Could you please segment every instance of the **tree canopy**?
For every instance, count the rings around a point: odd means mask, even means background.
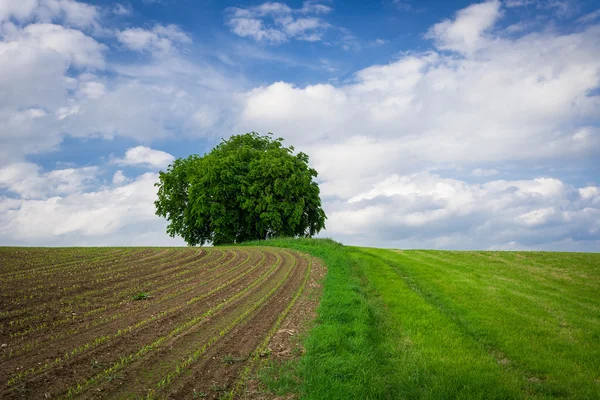
[[[317,178],[317,171],[308,165],[309,156],[301,152],[294,154],[294,146],[284,147],[282,138],[273,139],[272,134],[265,136],[252,132],[225,139],[209,153],[203,156],[195,155],[175,160],[167,169],[159,173],[158,198],[155,202],[156,214],[168,220],[167,233],[171,236],[180,236],[190,245],[210,243],[217,245],[237,243],[250,240],[260,240],[272,237],[290,237],[315,234],[324,228],[326,216],[321,207],[320,190],[313,178]]]

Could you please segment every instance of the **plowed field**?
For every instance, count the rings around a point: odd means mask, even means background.
[[[0,399],[89,398],[210,398],[234,397],[238,381],[263,354],[266,344],[303,290],[311,269],[311,259],[293,250],[246,247],[242,248],[76,248],[52,249],[0,248]]]

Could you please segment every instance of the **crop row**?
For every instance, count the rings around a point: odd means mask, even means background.
[[[133,268],[139,269],[140,280],[146,280],[152,278],[164,268],[163,273],[168,273],[168,268],[174,261],[169,264],[164,264],[164,260],[169,260],[168,254],[153,260],[152,263],[136,263],[132,266],[122,266],[110,270],[105,274],[103,279],[99,279],[95,276],[82,276],[83,283],[75,284],[69,279],[69,286],[56,288],[56,283],[52,283],[47,287],[38,291],[36,296],[26,295],[25,298],[33,301],[22,304],[22,298],[13,294],[13,299],[8,304],[18,305],[22,314],[34,313],[37,308],[39,312],[44,313],[44,307],[51,307],[56,311],[53,298],[60,298],[61,307],[57,312],[70,315],[74,312],[81,312],[84,306],[100,302],[106,304],[108,300],[106,293],[112,293],[112,297],[120,295],[116,288],[124,287],[130,282],[135,282],[134,278],[124,279],[128,276],[123,272]],[[68,297],[69,293],[79,289],[80,293]],[[60,281],[57,276],[50,281]],[[160,270],[154,274],[148,273],[155,270]],[[189,253],[191,258],[195,253]],[[93,287],[85,291],[86,287]],[[41,299],[36,302],[35,297]],[[112,272],[112,276],[107,274]]]
[[[125,293],[121,292],[115,292],[114,299],[108,298],[101,300],[105,304],[98,308],[83,312],[80,310],[85,304],[79,304],[80,308],[77,313],[66,312],[67,317],[56,319],[47,327],[53,331],[60,326],[74,322],[76,319],[97,314],[103,311],[108,315],[105,317],[96,317],[96,320],[83,326],[67,331],[62,331],[52,335],[52,339],[76,333],[82,329],[88,329],[93,326],[96,326],[104,322],[103,319],[107,319],[113,321],[122,315],[116,316],[114,313],[108,313],[112,310],[120,306],[127,306],[127,313],[123,315],[128,315],[141,309],[160,302],[164,299],[169,299],[168,294],[156,301],[138,303],[134,306],[130,306],[131,302],[130,296],[132,290],[128,288],[124,291],[130,294],[124,299]],[[161,286],[155,287],[154,282],[148,287],[153,287],[153,293],[159,294],[162,289],[167,289],[172,287],[180,281],[171,282]],[[213,262],[217,264],[216,268],[213,263],[206,265],[199,264],[203,267],[212,267],[207,271],[211,271],[221,266],[217,262],[224,257],[220,257]],[[183,292],[193,290],[195,286],[192,285]],[[81,303],[69,299],[68,304]],[[25,336],[21,332],[11,336]],[[24,347],[30,348],[30,344],[25,344]],[[235,257],[228,262],[235,260]],[[193,270],[189,272],[198,272]],[[116,290],[113,286],[112,290]],[[21,352],[16,352],[15,355]]]
[[[195,328],[201,323],[206,322],[227,307],[240,301],[255,289],[264,283],[269,281],[270,277],[279,270],[283,259],[276,253],[276,262],[266,271],[253,281],[230,297],[219,302],[199,315],[179,324],[168,333],[153,340],[152,342],[142,346],[136,351],[121,357],[109,367],[94,376],[72,386],[68,389],[65,397],[69,398],[79,393],[96,384],[103,382],[106,377],[124,369],[135,361],[140,360],[149,353],[154,351],[158,351],[163,344],[169,340],[178,338],[184,332]],[[188,305],[199,301],[223,289],[224,285],[217,287],[205,294],[197,297],[187,302]],[[283,276],[287,278],[289,271]]]
[[[98,308],[85,312],[81,314],[71,315],[65,318],[54,320],[51,326],[53,333],[60,326],[74,321],[78,318],[94,315],[103,312],[108,315],[102,316],[97,316],[95,320],[68,330],[61,330],[53,334],[45,340],[36,339],[33,343],[29,342],[22,345],[20,349],[4,355],[3,358],[9,358],[15,355],[22,354],[50,341],[70,336],[75,334],[82,330],[86,330],[110,322],[112,322],[124,316],[132,314],[142,309],[150,307],[150,306],[175,297],[180,294],[186,293],[205,284],[205,283],[199,285],[193,284],[175,294],[169,293],[150,302],[142,302],[132,306],[130,300],[124,301],[121,299],[117,299],[118,301],[104,305]],[[221,253],[221,256],[204,266],[209,267],[208,271],[212,271],[219,267],[223,267],[229,264],[235,257],[230,260],[225,264],[218,264],[228,253]],[[182,281],[177,281],[166,284],[161,287],[154,288],[153,293],[159,293],[164,288],[170,288]],[[126,313],[110,313],[111,310],[121,306],[128,306]],[[242,263],[235,268],[241,267]]]
[[[256,369],[261,357],[265,352],[270,341],[278,330],[282,323],[298,300],[305,288],[312,269],[312,260],[308,257],[308,265],[305,271],[303,279],[301,284],[296,291],[294,295],[285,308],[279,315],[275,323],[266,335],[261,343],[253,352],[249,359],[249,361],[240,374],[237,381],[234,385],[233,389],[222,400],[231,400],[241,393],[241,389],[246,383],[252,371]]]
[[[133,332],[147,325],[151,322],[159,320],[182,310],[185,306],[189,306],[197,302],[215,294],[241,279],[249,273],[262,265],[258,263],[243,274],[237,276],[207,292],[189,299],[185,304],[181,304],[148,317],[128,326],[119,329],[115,332],[101,335],[67,352],[62,356],[56,358],[52,361],[23,370],[18,373],[11,376],[7,383],[9,386],[14,384],[26,377],[35,373],[39,373],[55,367],[74,357],[86,351],[107,343],[126,334]],[[278,262],[273,266],[271,270],[277,267],[282,260],[278,259]],[[268,272],[261,276],[263,279]]]

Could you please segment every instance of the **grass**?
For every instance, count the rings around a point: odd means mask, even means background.
[[[600,274],[600,254],[591,254],[407,251],[401,253],[375,249],[362,251],[388,267],[387,273],[402,283],[430,309],[430,313],[445,321],[443,332],[450,339],[460,340],[457,356],[471,354],[491,365],[488,369],[490,377],[495,376],[514,397],[547,398],[600,398]],[[445,343],[442,338],[427,345],[426,340],[440,330],[440,324],[435,331],[423,336],[423,349],[431,349],[431,361],[426,365],[445,369],[444,364],[456,372],[468,362],[454,363],[443,357],[440,350]],[[413,328],[419,325],[406,323],[410,313],[403,313],[397,308],[394,316]],[[483,380],[478,374],[468,379],[468,371],[461,371],[459,375],[464,381]],[[394,290],[389,299],[397,300],[399,291]],[[480,365],[477,374],[484,370]],[[474,349],[468,354],[466,348]]]
[[[352,398],[371,399],[404,398],[427,399],[451,398],[478,399],[541,399],[564,398],[583,399],[600,398],[600,254],[519,252],[396,251],[343,246],[330,240],[270,240],[269,245],[296,249],[321,258],[328,268],[316,324],[304,341],[305,353],[297,362],[269,363],[258,375],[268,389],[279,395],[294,392],[308,399],[339,399]]]
[[[145,300],[150,298],[150,296],[148,293],[144,292],[140,292],[132,296],[132,299],[135,300]]]

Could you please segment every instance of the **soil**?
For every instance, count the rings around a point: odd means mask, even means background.
[[[240,372],[250,363],[249,357],[263,341],[304,280],[307,265],[306,256],[289,250],[249,247],[245,248],[159,249],[155,248],[47,249],[0,248],[0,343],[7,345],[0,348],[0,399],[46,398],[136,398],[148,395],[155,398],[219,398],[237,382]],[[319,270],[314,264],[303,295],[296,303],[269,346],[284,348],[287,337],[280,332],[300,332],[305,320],[315,315],[310,311],[317,299],[307,300],[318,279]],[[148,293],[148,300],[133,300],[136,293]],[[159,385],[167,377],[172,377],[167,384]]]
[[[304,352],[302,342],[305,336],[316,321],[318,307],[322,292],[322,282],[327,272],[325,264],[320,259],[312,257],[312,269],[304,291],[267,345],[267,351],[268,357],[263,358],[261,363],[250,377],[244,384],[244,389],[239,397],[245,399],[262,400],[267,399],[278,400],[298,398],[296,393],[289,393],[283,396],[271,393],[260,381],[258,377],[258,369],[263,368],[271,362],[280,363],[300,358]]]

